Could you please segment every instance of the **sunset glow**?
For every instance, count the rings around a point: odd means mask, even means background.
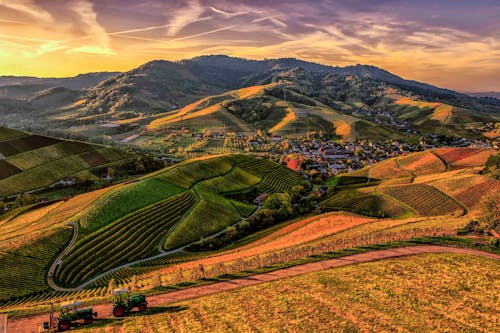
[[[500,90],[499,74],[500,70],[500,3],[496,1],[391,1],[327,1],[241,1],[197,0],[172,1],[90,0],[61,1],[51,0],[0,0],[0,75],[20,75],[50,77],[73,76],[81,73],[100,71],[126,71],[153,59],[180,60],[208,54],[223,54],[254,59],[292,57],[333,65],[369,64],[381,67],[403,77],[453,89],[471,91]]]

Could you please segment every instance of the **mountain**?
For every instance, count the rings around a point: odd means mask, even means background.
[[[62,78],[49,78],[27,77],[5,76],[0,76],[0,91],[11,89],[15,91],[16,88],[25,87],[31,87],[31,89],[35,89],[35,87],[40,87],[43,89],[54,87],[62,87],[74,90],[81,90],[95,85],[102,81],[119,74],[119,72],[97,72],[93,73],[80,74],[74,77]],[[42,89],[38,89],[37,91]]]
[[[38,132],[49,130],[51,134],[80,139],[106,136],[119,140],[130,134],[137,134],[153,120],[165,116],[175,118],[175,113],[187,111],[182,108],[205,97],[214,96],[209,100],[225,99],[220,94],[228,93],[234,99],[234,91],[242,88],[265,86],[272,84],[286,87],[289,97],[296,96],[300,105],[307,98],[309,105],[318,103],[340,115],[353,117],[375,125],[384,126],[400,132],[433,133],[455,136],[480,136],[480,133],[472,133],[471,129],[480,127],[487,123],[499,121],[500,101],[494,99],[478,98],[419,82],[407,80],[374,66],[362,65],[342,67],[328,66],[291,58],[260,60],[250,60],[219,55],[212,55],[174,62],[160,60],[152,61],[125,73],[91,73],[63,79],[41,79],[25,77],[0,77],[0,98],[5,98],[0,122],[15,128],[27,129]],[[234,127],[239,131],[245,132],[261,127],[259,116],[246,119],[226,112],[224,117],[237,122],[242,120],[247,124]],[[251,109],[264,111],[268,106],[253,99]],[[335,124],[330,121],[321,124],[323,129],[334,128]],[[291,126],[302,126],[303,130],[317,127],[292,122]],[[276,91],[272,98],[286,99]],[[273,115],[277,120],[284,111],[278,111]],[[241,103],[246,108],[249,99]],[[209,121],[200,125],[211,126]],[[216,123],[219,128],[221,123],[220,118]],[[13,100],[22,102],[16,106]],[[262,128],[273,129],[267,125]],[[238,103],[233,101],[233,107]]]
[[[500,92],[492,91],[488,91],[490,92],[464,92],[464,94],[474,97],[480,97],[491,98],[500,99]]]

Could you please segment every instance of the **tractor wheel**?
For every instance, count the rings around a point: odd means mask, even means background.
[[[71,326],[71,322],[67,320],[61,320],[63,321],[59,321],[58,326],[58,331],[60,331],[60,332],[69,330]]]
[[[124,316],[125,312],[125,308],[123,306],[119,305],[118,305],[113,308],[113,316],[117,317],[121,317]]]
[[[84,323],[87,324],[92,324],[93,320],[93,317],[91,316],[87,316],[89,317],[84,318]]]
[[[139,312],[140,311],[142,312],[147,310],[147,305],[146,303],[142,303],[138,305]]]

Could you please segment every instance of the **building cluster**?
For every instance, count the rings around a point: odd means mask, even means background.
[[[288,139],[286,143],[287,148],[283,150],[284,162],[289,168],[307,175],[317,174],[330,176],[335,175],[341,172],[351,172],[376,163],[389,158],[406,154],[410,152],[421,150],[420,146],[394,141],[384,144],[377,143],[367,140],[349,143],[326,142],[318,140],[305,140],[299,141]]]

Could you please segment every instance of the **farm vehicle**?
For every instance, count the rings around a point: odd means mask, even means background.
[[[58,318],[54,318],[53,309],[51,310],[50,317],[50,321],[43,323],[43,332],[52,332],[56,331],[61,332],[69,330],[72,326],[76,326],[81,323],[86,324],[91,324],[96,316],[97,318],[97,312],[94,312],[91,307],[83,308],[79,308],[83,303],[75,301],[70,303],[62,304],[60,307],[60,312]]]
[[[112,314],[116,317],[121,317],[131,312],[132,308],[137,308],[141,312],[146,311],[148,304],[146,300],[146,296],[141,294],[130,294],[128,288],[121,288],[113,291],[114,298]]]

